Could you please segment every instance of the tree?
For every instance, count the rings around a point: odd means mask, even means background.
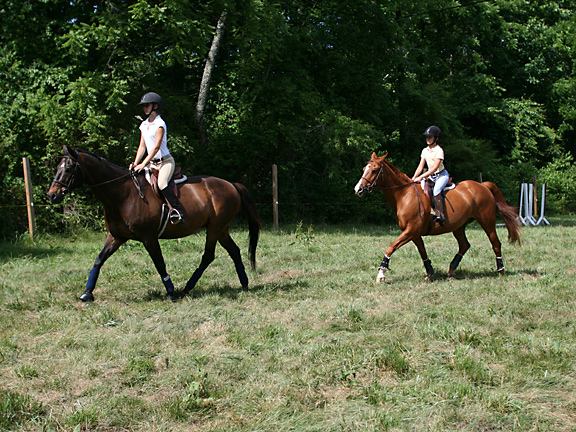
[[[163,95],[171,150],[188,173],[207,173],[246,183],[260,203],[270,202],[269,176],[272,163],[280,165],[281,200],[291,207],[283,214],[297,220],[314,217],[333,222],[383,211],[376,201],[360,208],[350,191],[371,151],[387,152],[398,167],[411,173],[423,144],[421,132],[433,123],[445,130],[444,142],[448,167],[457,180],[478,177],[478,172],[502,185],[508,199],[517,200],[515,182],[530,174],[550,175],[551,167],[569,171],[576,152],[576,112],[572,104],[576,93],[575,52],[576,21],[573,2],[505,0],[470,2],[427,0],[400,2],[377,0],[280,1],[225,0],[197,3],[181,0],[114,0],[87,2],[48,0],[34,3],[5,0],[0,7],[0,74],[0,147],[0,195],[4,202],[23,204],[21,157],[30,155],[40,201],[52,173],[54,156],[60,155],[62,144],[83,147],[122,165],[132,158],[138,143],[138,99],[150,89]],[[96,216],[88,195],[81,195],[69,206],[89,225]],[[25,218],[0,209],[5,220],[0,236],[25,230]],[[62,214],[44,213],[38,229],[61,227]],[[568,204],[556,208],[571,211]]]

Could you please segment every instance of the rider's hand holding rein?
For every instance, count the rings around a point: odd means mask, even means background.
[[[424,158],[421,158],[420,164],[419,165],[415,172],[413,178],[412,176],[412,181],[416,183],[419,183],[424,179],[435,173],[438,169],[442,160],[438,159],[435,161],[431,169],[420,175],[417,174],[420,173],[424,167],[425,162],[426,162]],[[427,137],[427,141],[429,138],[431,137]]]

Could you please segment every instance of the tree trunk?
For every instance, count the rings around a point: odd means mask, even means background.
[[[227,14],[225,10],[220,16],[217,25],[215,33],[204,69],[203,75],[200,87],[196,111],[196,120],[198,127],[201,146],[205,147],[208,141],[206,127],[204,121],[204,112],[207,101],[211,77],[215,65],[215,61],[221,42],[224,31],[224,24]]]

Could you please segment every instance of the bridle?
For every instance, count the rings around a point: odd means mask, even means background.
[[[417,182],[411,181],[411,182],[398,185],[390,186],[376,186],[379,179],[383,174],[383,166],[380,164],[380,168],[375,178],[371,181],[364,177],[364,175],[361,176],[361,179],[365,180],[368,184],[365,188],[368,193],[372,192],[375,187],[382,190],[387,190],[400,188],[408,186],[413,185],[417,196],[418,201],[419,213],[422,216],[421,206],[422,206],[420,194],[417,187]]]
[[[64,196],[70,191],[78,174],[82,175],[80,163],[79,161],[74,159],[71,156],[67,155],[63,158],[67,161],[74,161],[74,167],[72,173],[69,177],[67,183],[55,178],[52,183],[51,187],[55,184],[62,186],[61,192]],[[132,169],[129,173],[116,178],[92,185],[88,185],[91,187],[96,187],[111,183],[118,180],[131,176],[135,185],[139,192],[141,198],[144,199],[144,197],[139,183]],[[64,169],[64,174],[70,169],[67,165]],[[56,176],[62,179],[63,175],[58,176],[58,172]]]
[[[82,174],[81,173],[80,168],[80,163],[69,156],[65,156],[66,162],[63,162],[67,165],[69,160],[74,162],[74,167],[72,173],[68,178],[67,184],[60,180],[63,176],[68,170],[68,166],[66,166],[63,169],[64,172],[58,177],[58,172],[52,183],[51,188],[55,184],[62,186],[61,193],[64,195],[68,193],[71,189],[72,185],[74,182],[78,173]]]
[[[383,175],[383,168],[381,165],[378,173],[375,178],[371,181],[364,177],[364,173],[361,177],[361,179],[365,180],[368,184],[365,188],[369,193],[373,191],[374,187],[376,187],[376,184],[381,176]],[[381,188],[383,187],[378,187]]]
[[[400,184],[402,185],[386,186],[376,186],[379,179],[383,174],[383,169],[382,165],[381,165],[377,175],[372,182],[363,176],[362,174],[361,179],[365,180],[369,184],[365,188],[368,192],[372,192],[375,187],[382,190],[394,189],[403,187],[408,186],[414,184],[416,188],[417,183],[412,181],[408,183]]]

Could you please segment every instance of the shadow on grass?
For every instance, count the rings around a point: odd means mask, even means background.
[[[68,254],[73,251],[67,247],[59,246],[42,247],[30,245],[21,245],[5,242],[0,243],[0,262],[7,262],[11,260],[25,257],[36,258],[44,258],[55,255]]]
[[[225,285],[204,289],[194,289],[188,296],[184,297],[193,300],[216,295],[221,298],[232,300],[237,300],[243,294],[250,293],[267,294],[265,293],[275,294],[280,291],[287,292],[297,289],[310,287],[307,282],[299,280],[293,280],[280,283],[262,284],[256,284],[244,289],[237,285]],[[137,298],[132,299],[135,301],[143,301],[148,302],[165,300],[166,292],[161,290],[150,290],[139,299]],[[176,290],[175,295],[179,302],[181,300],[182,290]]]
[[[457,280],[473,280],[491,278],[496,279],[522,275],[536,276],[540,275],[540,272],[533,270],[505,270],[504,274],[501,277],[495,270],[489,271],[488,270],[484,271],[472,272],[474,271],[464,270],[466,271],[456,272],[456,276],[451,277],[446,273],[440,273],[439,276],[442,276],[442,279],[448,280],[452,279]]]
[[[479,271],[461,270],[456,271],[455,276],[451,276],[446,272],[437,270],[434,275],[430,283],[445,281],[450,281],[490,279],[497,279],[522,275],[533,276],[535,277],[540,275],[540,272],[533,270],[506,270],[501,277],[496,270],[483,270]],[[414,274],[396,274],[393,281],[400,282],[409,282],[413,281]],[[424,271],[422,271],[422,281],[425,281],[426,276]]]

